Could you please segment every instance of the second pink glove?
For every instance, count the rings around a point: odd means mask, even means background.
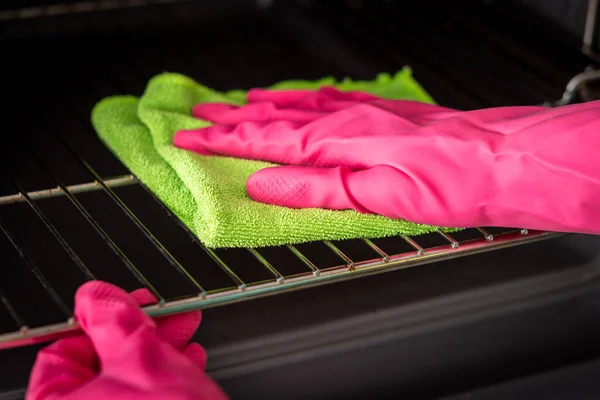
[[[499,226],[571,232],[600,233],[600,162],[596,152],[600,145],[600,101],[552,109],[531,106],[495,108],[464,112],[416,102],[384,100],[365,93],[343,93],[331,88],[324,88],[317,92],[252,90],[249,94],[249,104],[242,107],[220,104],[199,105],[194,110],[194,116],[215,123],[209,128],[177,132],[174,141],[176,146],[203,154],[214,154],[269,161],[289,165],[261,170],[249,178],[247,185],[248,194],[256,201],[283,206],[306,208],[350,209],[439,226],[456,227]]]
[[[142,312],[139,305],[154,303],[156,299],[145,289],[135,291],[130,295],[121,289],[105,282],[93,281],[85,284],[77,291],[75,299],[75,314],[85,333],[58,341],[43,349],[39,353],[31,375],[26,396],[26,400],[105,400],[152,400],[156,399],[191,400],[226,400],[226,396],[220,389],[205,373],[206,354],[200,345],[188,342],[200,323],[200,312],[194,312],[160,318],[154,321]]]

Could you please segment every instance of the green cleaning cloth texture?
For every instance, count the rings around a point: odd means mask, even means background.
[[[191,108],[200,103],[229,103],[239,105],[245,104],[246,92],[239,90],[222,93],[210,89],[183,75],[172,73],[164,73],[151,79],[142,97],[116,96],[102,99],[92,111],[92,123],[100,138],[113,153],[208,247],[217,248],[240,247],[258,247],[299,243],[320,240],[336,240],[358,238],[376,238],[401,234],[416,235],[432,232],[440,228],[374,215],[362,214],[352,210],[297,209],[268,205],[253,201],[247,195],[245,182],[255,171],[275,165],[265,162],[218,156],[204,156],[173,147],[173,135],[179,130],[201,128],[211,124],[191,116]],[[413,78],[410,68],[405,68],[393,75],[380,74],[372,81],[336,80],[330,77],[315,81],[286,81],[275,84],[269,89],[317,89],[323,86],[332,86],[344,91],[361,91],[389,99],[406,99],[431,103],[435,102]]]

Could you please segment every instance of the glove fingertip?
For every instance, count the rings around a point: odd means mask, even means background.
[[[100,358],[117,354],[115,343],[121,343],[142,326],[154,327],[155,323],[147,315],[143,313],[137,301],[126,291],[114,285],[99,281],[91,281],[81,286],[78,290],[75,297],[75,316],[82,328],[92,341]]]
[[[207,121],[212,122],[219,123],[219,117],[226,113],[239,108],[233,105],[217,103],[202,103],[197,105],[192,108],[192,115],[196,118]]]
[[[282,167],[273,167],[260,170],[250,176],[246,183],[247,193],[252,200],[266,204],[283,206],[295,208],[301,208],[305,205],[309,191],[309,183],[301,177],[305,167],[287,166]]]
[[[85,283],[78,288],[75,295],[75,313],[78,318],[81,315],[89,314],[92,310],[90,309],[100,303],[104,303],[108,302],[112,303],[121,302],[126,304],[132,302],[132,299],[126,291],[116,286],[106,282],[96,280],[92,280]]]
[[[324,86],[320,88],[319,92],[330,96],[332,100],[344,101],[357,102],[363,102],[377,100],[381,100],[381,98],[372,94],[366,92],[358,91],[343,91],[335,87],[331,86]]]
[[[145,288],[141,288],[129,293],[140,306],[144,306],[156,303],[158,300],[152,293],[149,289]]]
[[[256,201],[268,204],[294,208],[322,208],[336,210],[354,209],[359,212],[367,211],[355,200],[351,189],[346,182],[349,177],[360,175],[344,167],[318,167],[296,166],[279,166],[259,170],[248,179],[246,187],[249,197]]]
[[[186,345],[192,337],[198,328],[201,322],[201,313],[199,310],[190,312],[166,316],[159,318],[156,320],[158,336],[169,343],[174,347],[180,349]]]
[[[259,102],[263,101],[264,95],[269,92],[268,91],[264,89],[260,88],[254,88],[247,91],[247,103],[252,103]]]
[[[201,137],[203,129],[197,130],[183,130],[176,132],[173,138],[173,145],[178,148],[191,151],[203,155],[211,155],[211,152],[206,149],[203,145],[203,141]],[[204,129],[210,129],[209,127]]]
[[[330,85],[323,85],[325,86],[321,86],[318,90],[319,93],[329,95],[335,98],[345,95],[343,94],[345,93],[335,87]]]
[[[193,342],[186,346],[183,352],[190,360],[202,370],[206,369],[207,360],[207,356],[206,352],[202,346],[197,343]]]

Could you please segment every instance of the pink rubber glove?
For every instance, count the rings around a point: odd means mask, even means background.
[[[30,378],[26,399],[63,400],[85,399],[90,400],[109,399],[113,400],[182,399],[225,399],[226,397],[216,384],[204,373],[206,354],[200,345],[188,342],[200,323],[200,312],[195,312],[160,318],[154,321],[141,311],[140,306],[156,302],[154,296],[145,289],[137,290],[130,295],[121,289],[105,282],[92,281],[80,286],[75,298],[75,314],[85,334],[60,340],[43,349],[39,353]]]
[[[247,183],[248,196],[259,202],[297,208],[350,209],[439,226],[457,227],[500,226],[571,232],[600,233],[600,101],[551,109],[533,106],[493,108],[465,112],[417,102],[384,100],[365,93],[343,93],[329,87],[317,91],[271,91],[256,89],[249,92],[249,104],[242,107],[220,104],[197,105],[193,111],[194,116],[214,122],[212,127],[177,133],[173,142],[176,146],[203,154],[225,155],[292,165],[263,169],[251,176]]]

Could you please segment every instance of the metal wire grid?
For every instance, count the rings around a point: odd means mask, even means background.
[[[150,290],[159,300],[157,305],[145,308],[149,315],[154,316],[226,304],[252,298],[396,269],[405,268],[439,260],[516,245],[552,237],[557,234],[544,232],[529,232],[524,229],[494,235],[483,228],[474,229],[480,237],[461,242],[448,233],[437,232],[448,244],[429,248],[422,247],[419,243],[419,238],[400,236],[413,250],[409,252],[390,254],[380,248],[373,240],[367,239],[360,240],[373,252],[373,259],[355,261],[329,240],[322,243],[341,261],[338,266],[322,269],[294,245],[286,245],[287,249],[305,265],[306,272],[287,276],[265,258],[260,249],[246,249],[273,277],[267,281],[246,282],[237,275],[232,268],[219,257],[215,251],[202,245],[197,239],[193,241],[230,277],[230,286],[208,291],[193,276],[163,245],[115,192],[113,188],[129,185],[137,185],[145,189],[148,193],[189,236],[194,235],[149,191],[132,175],[102,179],[85,160],[78,158],[81,162],[96,179],[92,182],[68,186],[59,183],[57,187],[28,193],[20,189],[17,194],[0,197],[0,204],[26,202],[78,267],[87,280],[96,279],[94,275],[39,207],[35,200],[59,196],[67,197],[120,259],[129,272],[139,281],[140,285]],[[76,194],[90,191],[104,191],[138,227],[142,235],[151,242],[177,271],[196,288],[196,295],[169,301],[157,290],[153,284],[130,260],[77,199]],[[50,340],[68,334],[78,328],[72,317],[72,311],[28,255],[21,247],[4,224],[0,220],[0,230],[47,292],[51,300],[64,312],[65,322],[42,327],[30,328],[25,319],[6,295],[0,291],[0,300],[13,321],[18,327],[18,331],[0,335],[0,349]],[[19,188],[18,182],[13,182]]]
[[[18,19],[26,19],[44,17],[50,17],[63,15],[85,13],[127,8],[134,8],[141,7],[153,4],[161,4],[190,1],[193,0],[94,0],[84,1],[71,1],[73,2],[58,1],[54,4],[35,6],[20,8],[20,7],[4,10],[0,10],[0,21],[8,21]]]
[[[158,298],[158,304],[144,308],[149,315],[156,316],[190,310],[217,306],[249,299],[373,274],[554,237],[558,233],[534,232],[519,229],[499,230],[480,228],[467,230],[456,234],[438,232],[432,235],[386,239],[362,239],[349,244],[327,241],[307,247],[300,245],[288,245],[283,248],[287,253],[284,263],[269,255],[270,249],[243,249],[223,251],[206,248],[191,233],[156,197],[131,174],[107,178],[103,178],[70,142],[50,123],[51,135],[87,173],[88,181],[67,186],[47,163],[25,144],[26,152],[54,182],[54,187],[28,191],[15,179],[9,176],[8,180],[15,189],[14,193],[0,197],[0,205],[7,206],[21,203],[27,206],[77,268],[84,280],[96,279],[96,273],[89,268],[57,225],[37,203],[65,197],[118,259],[124,272],[132,277],[138,285],[148,289]],[[0,229],[3,237],[17,253],[21,263],[44,289],[50,300],[63,313],[61,318],[40,324],[32,324],[22,310],[22,304],[12,300],[8,294],[0,289],[0,311],[5,310],[16,329],[7,332],[0,328],[0,349],[46,341],[61,337],[78,329],[73,317],[69,297],[74,293],[58,290],[46,276],[49,271],[41,269],[4,222],[0,220]],[[128,252],[106,231],[104,224],[79,200],[81,196],[90,193],[103,193],[151,245],[190,288],[189,293],[166,294],[157,288],[160,282],[150,277],[147,269],[132,260]],[[210,288],[159,239],[156,231],[148,227],[153,219],[141,218],[137,208],[129,201],[124,200],[118,190],[130,187],[138,188],[166,213],[172,224],[177,226],[226,278],[227,282]],[[142,89],[145,77],[155,74],[148,71],[148,64],[141,61],[139,53],[132,55],[123,53],[117,73],[107,68],[101,89],[130,93]],[[176,46],[168,59],[183,73],[202,68],[201,60],[195,58],[194,53],[181,52]],[[67,118],[85,119],[85,105],[64,103],[64,107],[75,115]],[[96,100],[104,95],[98,92],[98,87],[83,86],[80,93],[91,92]],[[321,266],[326,251],[338,261],[325,267]],[[229,261],[241,256],[254,260],[254,266]],[[354,247],[363,246],[369,254],[358,257],[351,254]],[[301,266],[292,272],[286,268],[286,262],[293,259]],[[260,271],[261,278],[242,278],[251,269]],[[323,250],[315,256],[305,251],[319,244]],[[151,54],[146,54],[151,62],[157,62]],[[124,69],[129,71],[128,77],[124,78]],[[86,71],[80,71],[81,76],[85,77]],[[2,318],[6,326],[8,318]]]

